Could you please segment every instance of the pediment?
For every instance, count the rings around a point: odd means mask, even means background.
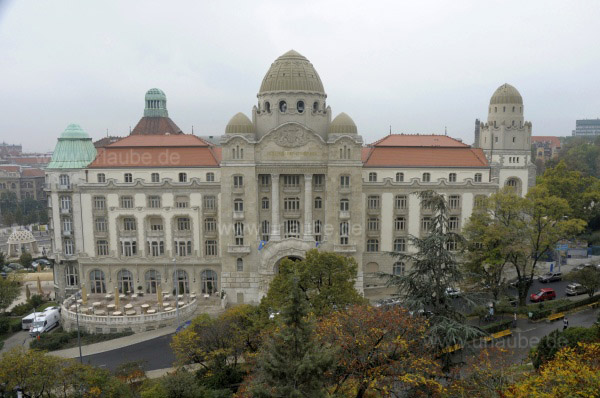
[[[280,160],[306,161],[324,161],[327,157],[327,144],[317,133],[303,125],[295,122],[290,122],[281,125],[270,131],[264,136],[259,141],[256,148],[256,156],[258,161],[264,161],[268,162]]]

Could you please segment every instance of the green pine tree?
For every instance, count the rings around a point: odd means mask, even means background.
[[[295,280],[290,291],[289,301],[282,310],[279,328],[262,349],[258,358],[257,367],[251,387],[251,392],[255,398],[317,398],[325,396],[325,372],[333,364],[333,356],[330,350],[324,348],[315,343],[314,323],[307,319],[308,304]]]

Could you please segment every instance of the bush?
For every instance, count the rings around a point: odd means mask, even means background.
[[[30,347],[36,349],[51,351],[72,347],[77,345],[77,332],[76,330],[68,332],[59,329],[51,333],[45,333],[40,335],[40,338],[32,341]],[[105,341],[134,334],[131,332],[126,332],[103,334],[90,334],[84,331],[80,331],[81,343],[84,345]]]
[[[37,294],[36,295],[32,295],[28,301],[32,308],[37,308],[41,306],[44,302],[43,297]]]
[[[542,338],[538,346],[531,350],[530,357],[535,368],[537,369],[545,363],[553,359],[556,353],[563,347],[575,347],[579,343],[588,343],[600,341],[600,328],[594,326],[589,328],[579,327],[574,327],[561,331],[555,330]]]
[[[17,305],[12,309],[11,314],[15,316],[22,316],[26,315],[32,311],[33,307],[30,303],[26,302],[27,303],[22,303]]]
[[[11,329],[10,321],[9,318],[2,316],[4,317],[0,317],[0,335],[8,333]]]
[[[533,320],[537,320],[548,317],[552,312],[552,309],[540,309],[542,310],[537,310],[531,311],[531,319]]]

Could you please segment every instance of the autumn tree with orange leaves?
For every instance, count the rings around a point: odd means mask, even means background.
[[[335,360],[336,366],[327,373],[330,397],[385,397],[400,393],[404,396],[418,397],[423,396],[429,397],[441,393],[442,387],[436,379],[442,374],[434,356],[434,349],[428,343],[426,331],[428,326],[426,319],[422,317],[411,317],[405,309],[395,307],[382,309],[370,306],[354,306],[345,311],[335,312],[320,321],[317,328],[317,337],[322,343],[336,349]]]

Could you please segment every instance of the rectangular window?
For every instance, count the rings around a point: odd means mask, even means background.
[[[397,252],[405,252],[406,250],[406,242],[405,238],[398,238],[394,240],[394,251]]]
[[[106,201],[105,197],[101,196],[94,196],[93,198],[93,202],[94,210],[104,210],[106,207]]]
[[[95,231],[98,232],[106,232],[107,228],[106,219],[105,217],[99,217],[95,218]]]
[[[474,177],[475,182],[482,182],[482,174],[480,173],[476,173]]]
[[[450,173],[449,176],[449,182],[456,182],[457,180],[457,174],[455,173]]]
[[[106,182],[106,178],[104,173],[98,173],[97,176],[97,182],[100,183],[104,183]]]
[[[458,195],[450,195],[448,201],[448,205],[450,209],[459,209],[460,207],[460,196]]]
[[[208,173],[206,173],[206,181],[209,182],[213,182],[215,181],[215,177],[214,173],[210,172]]]
[[[396,195],[395,198],[395,209],[406,209],[407,207],[407,196],[403,195]]]
[[[233,176],[233,184],[234,188],[241,188],[245,185],[244,184],[243,176],[235,175],[237,176]]]
[[[161,206],[161,197],[159,196],[149,196],[148,199],[148,207],[151,208],[160,208]]]
[[[320,174],[317,174],[313,175],[313,185],[315,189],[322,189],[324,185],[324,175]]]
[[[301,210],[300,209],[300,203],[299,198],[285,198],[284,201],[284,210],[293,212]]]
[[[137,242],[134,240],[122,240],[121,243],[121,255],[122,255],[127,257],[132,256],[137,254]]]
[[[379,243],[378,239],[369,239],[367,242],[367,252],[378,252],[379,250]]]
[[[426,232],[430,231],[431,227],[431,218],[429,217],[423,217],[421,220],[421,229]]]
[[[215,240],[206,240],[205,243],[205,255],[208,256],[216,256],[217,254],[217,241]]]
[[[449,217],[448,222],[448,229],[451,231],[457,231],[459,227],[459,218],[457,217]]]
[[[185,196],[180,196],[175,198],[175,207],[178,208],[188,208],[189,206],[189,198]]]
[[[341,199],[340,202],[340,211],[349,211],[349,200],[347,199]]]
[[[190,219],[187,217],[181,217],[177,218],[177,227],[179,231],[189,231],[190,229]]]
[[[261,187],[266,188],[270,186],[271,176],[268,174],[261,174],[260,177],[260,183]]]
[[[71,209],[71,197],[67,196],[61,196],[60,199],[60,206],[62,210],[65,210],[70,211]]]
[[[185,173],[179,173],[178,178],[179,182],[187,182],[187,174]]]
[[[298,175],[284,175],[284,187],[291,188],[298,188],[300,185],[300,176]]]
[[[124,208],[133,208],[134,206],[133,197],[129,196],[122,196],[121,199],[121,207]]]
[[[340,187],[343,188],[349,188],[350,186],[350,176],[346,175],[342,175],[341,177],[340,175]]]
[[[377,180],[377,173],[373,172],[370,172],[368,175],[368,181],[371,182],[376,182]]]
[[[127,183],[131,183],[132,181],[132,174],[130,173],[125,173],[124,176],[124,181]]]
[[[244,211],[243,200],[241,199],[238,199],[234,200],[234,211],[237,212],[242,212]]]
[[[128,217],[123,219],[123,229],[126,231],[135,231],[136,229],[136,222],[135,218],[132,218]]]
[[[164,241],[160,240],[153,240],[147,242],[147,250],[150,256],[155,257],[161,256],[164,255]]]
[[[175,251],[177,256],[188,256],[192,254],[192,245],[191,241],[179,240],[177,240],[173,243],[175,243]]]
[[[96,248],[98,257],[99,256],[106,256],[109,254],[109,250],[108,241],[106,240],[98,240],[96,243]]]
[[[160,182],[160,178],[159,173],[152,173],[151,176],[151,182],[156,183]]]
[[[349,223],[345,221],[341,223],[340,224],[340,244],[343,245],[348,245],[349,243]]]
[[[213,218],[206,218],[204,222],[204,231],[207,232],[212,232],[216,231],[216,220]]]
[[[395,228],[393,228],[397,231],[404,231],[406,227],[406,221],[405,217],[396,217],[395,220]]]
[[[373,210],[379,209],[380,204],[380,200],[379,196],[375,196],[373,195],[368,197],[368,209]]]
[[[367,224],[369,232],[370,231],[378,231],[379,229],[379,218],[369,218]]]
[[[216,200],[215,196],[204,196],[203,201],[203,207],[208,210],[215,210],[216,208]]]
[[[64,245],[64,254],[67,255],[73,255],[74,253],[74,245],[72,240],[70,239],[64,239],[63,243]]]

